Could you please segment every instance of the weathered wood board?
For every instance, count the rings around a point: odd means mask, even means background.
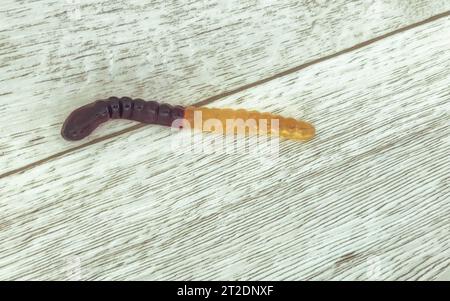
[[[61,141],[59,130],[64,119],[71,110],[92,100],[113,95],[139,97],[184,104],[191,103],[259,81],[289,69],[340,51],[450,10],[450,1],[405,1],[401,0],[365,1],[249,1],[132,1],[62,1],[48,0],[29,2],[6,0],[0,10],[0,119],[3,125],[0,129],[0,175],[71,148],[71,144]],[[128,127],[131,123],[119,122],[95,134],[91,139]]]

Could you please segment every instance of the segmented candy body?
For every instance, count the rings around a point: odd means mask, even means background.
[[[286,118],[279,115],[263,112],[252,111],[241,109],[236,110],[230,109],[217,108],[195,107],[190,106],[185,109],[185,119],[190,122],[191,127],[200,128],[205,131],[229,134],[260,135],[260,134],[276,136],[288,139],[299,140],[309,140],[314,136],[315,130],[313,126],[306,122],[292,118]],[[195,114],[201,113],[201,120],[195,120]],[[200,121],[202,124],[199,126],[194,124]]]
[[[174,120],[184,117],[184,107],[180,106],[173,106],[163,103],[159,103],[155,101],[145,101],[141,99],[132,99],[128,97],[111,97],[105,100],[99,100],[95,102],[79,108],[71,113],[64,123],[61,133],[64,138],[68,140],[81,140],[87,136],[102,123],[110,119],[127,119],[149,124],[156,124],[170,126]]]
[[[171,126],[176,119],[183,119],[179,126],[199,129],[212,132],[250,135],[261,134],[277,136],[288,139],[301,140],[309,140],[314,136],[315,130],[313,126],[306,122],[273,114],[254,111],[212,108],[172,106],[168,104],[151,101],[145,101],[141,99],[132,99],[128,97],[111,97],[105,100],[99,100],[79,108],[72,112],[66,120],[61,131],[62,136],[68,140],[80,140],[86,137],[102,123],[112,119],[126,119],[148,124],[157,124],[167,126]],[[200,112],[201,118],[196,120]]]

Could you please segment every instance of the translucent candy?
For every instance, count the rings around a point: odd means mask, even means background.
[[[249,111],[241,109],[237,110],[213,108],[195,107],[190,106],[185,109],[185,118],[189,123],[190,127],[212,132],[228,134],[263,135],[269,135],[278,136],[286,139],[301,140],[308,140],[314,137],[315,133],[314,127],[309,123],[291,118],[286,118],[279,115],[254,111]],[[197,111],[197,115],[193,114]],[[199,113],[201,111],[201,118]]]

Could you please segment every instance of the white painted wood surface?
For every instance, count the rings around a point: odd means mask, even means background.
[[[450,10],[450,1],[428,1],[422,0],[410,2],[401,0],[357,1],[340,0],[334,1],[254,1],[135,1],[92,1],[78,0],[66,1],[44,0],[25,3],[20,1],[6,0],[0,10],[0,119],[5,126],[0,129],[0,175],[72,147],[60,139],[59,130],[64,119],[70,111],[83,104],[113,95],[124,95],[184,104],[193,103],[274,75],[289,69],[340,51],[349,47]],[[130,123],[118,122],[93,135],[90,139],[128,127]]]
[[[0,179],[0,279],[267,279],[446,279],[450,265],[450,202],[449,116],[450,108],[450,18],[446,17],[386,38],[375,43],[223,98],[212,104],[219,107],[241,107],[275,112],[312,121],[317,126],[317,137],[309,143],[281,142],[278,158],[249,153],[211,154],[174,151],[170,147],[180,136],[160,127],[147,127],[87,146],[24,171]],[[70,146],[57,139],[54,132],[41,146],[32,145],[27,149],[18,141],[17,149],[34,155],[38,159]],[[80,86],[67,79],[72,97],[67,103],[78,104],[75,95]],[[49,115],[56,129],[64,115],[55,109]],[[4,154],[1,167],[14,169],[20,160],[9,166],[12,155]],[[181,94],[202,86],[202,81],[193,79]],[[96,135],[121,128],[121,124],[103,127]],[[203,89],[191,95],[210,96],[218,91]],[[16,119],[32,117],[30,109],[25,109]],[[12,138],[2,133],[2,140],[14,144]],[[195,135],[208,141],[218,136]],[[233,79],[218,89],[233,87]],[[30,96],[33,91],[24,87],[23,96]],[[130,81],[130,91],[139,88]],[[278,65],[293,63],[281,59]],[[50,127],[40,133],[35,135],[52,132]],[[30,134],[25,130],[16,139]],[[381,16],[379,26],[386,26],[385,22]],[[260,68],[273,68],[260,62]],[[43,82],[39,93],[46,93]],[[49,97],[45,106],[53,107]],[[27,163],[30,157],[25,155],[21,157]],[[58,102],[68,112],[70,107]],[[333,37],[324,29],[323,35]],[[180,101],[191,102],[187,97]]]

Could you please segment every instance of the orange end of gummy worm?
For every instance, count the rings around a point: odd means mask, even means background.
[[[258,135],[262,134],[281,137],[287,139],[307,141],[313,138],[315,134],[315,128],[309,123],[291,118],[286,118],[279,115],[254,111],[211,108],[189,106],[185,108],[184,117],[189,123],[191,127],[200,129],[203,131],[221,133],[243,133],[247,135]]]

